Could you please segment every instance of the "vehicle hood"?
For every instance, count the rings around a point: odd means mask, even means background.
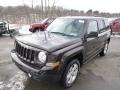
[[[39,26],[43,24],[41,23],[35,23],[31,24],[31,26]]]
[[[46,34],[46,38],[48,39],[45,39],[45,32],[37,32],[39,33],[29,34],[31,35],[17,36],[15,38],[16,40],[23,43],[37,48],[50,52],[57,51],[58,50],[74,44],[79,42],[82,40],[79,38],[71,37],[59,35],[50,33],[49,36],[47,32]]]

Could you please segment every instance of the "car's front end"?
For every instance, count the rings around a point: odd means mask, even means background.
[[[25,44],[18,41],[15,41],[15,49],[11,51],[11,56],[13,61],[18,67],[20,69],[26,73],[26,75],[27,73],[29,77],[38,78],[43,76],[47,76],[45,75],[52,77],[56,79],[58,79],[59,76],[60,78],[59,74],[60,76],[59,72],[60,73],[58,69],[58,67],[60,64],[60,62],[56,60],[56,57],[49,55],[50,54],[46,51],[30,46]],[[47,60],[51,59],[54,61],[49,61]]]
[[[0,34],[3,34],[7,32],[8,28],[8,24],[4,22],[0,22]]]

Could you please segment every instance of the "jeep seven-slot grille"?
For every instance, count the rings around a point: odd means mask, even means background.
[[[18,56],[19,57],[23,60],[27,62],[34,63],[35,63],[36,57],[39,51],[38,50],[34,48],[19,42],[15,42],[16,45],[15,46],[16,51]]]

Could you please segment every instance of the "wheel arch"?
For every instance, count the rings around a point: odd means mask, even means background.
[[[77,48],[76,48],[69,51],[64,54],[62,59],[62,63],[66,64],[65,65],[66,67],[68,63],[72,61],[71,60],[75,59],[79,59],[78,60],[80,64],[81,67],[83,65],[84,57],[84,47],[82,46]]]
[[[110,36],[107,40],[108,43],[110,43]]]

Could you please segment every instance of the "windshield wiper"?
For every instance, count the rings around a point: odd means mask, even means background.
[[[66,35],[66,34],[59,32],[49,32],[52,33],[64,35]]]
[[[60,34],[64,36],[69,36],[76,37],[76,36],[63,33],[59,32],[49,32],[51,33]]]

